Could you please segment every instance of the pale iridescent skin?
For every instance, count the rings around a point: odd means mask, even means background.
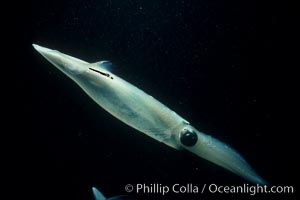
[[[107,198],[98,190],[96,189],[98,188],[92,187],[93,194],[95,198],[95,200],[129,200],[133,199],[128,196],[118,196]]]
[[[104,66],[104,62],[93,63],[89,63],[56,51],[36,45],[33,45],[36,50],[55,66],[74,81],[99,105],[114,116],[128,125],[167,145],[179,150],[184,148],[203,158],[227,169],[253,183],[266,184],[264,180],[258,176],[246,161],[234,150],[225,144],[218,140],[197,130],[193,127],[184,119],[151,96],[110,72]],[[189,130],[197,134],[198,140],[194,146],[187,146],[181,143],[180,138],[180,134],[183,129]]]
[[[106,197],[98,190],[96,189],[98,188],[92,187],[93,195],[94,193],[95,200],[106,200]]]

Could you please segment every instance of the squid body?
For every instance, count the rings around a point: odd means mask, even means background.
[[[122,195],[108,198],[105,197],[97,188],[93,187],[92,188],[92,189],[95,200],[135,200],[129,196]]]
[[[257,184],[266,184],[266,182],[256,173],[239,153],[227,145],[220,141],[195,129],[189,122],[148,94],[109,71],[107,67],[109,61],[102,61],[95,63],[89,63],[71,56],[62,53],[56,50],[50,49],[33,44],[34,48],[51,63],[75,82],[100,106],[105,110],[126,124],[151,137],[169,146],[178,150],[185,149],[230,171],[242,177],[250,182]]]

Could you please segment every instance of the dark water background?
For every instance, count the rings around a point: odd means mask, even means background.
[[[70,199],[87,200],[92,199],[91,187],[96,186],[108,197],[127,193],[123,190],[126,184],[144,183],[149,184],[158,183],[169,186],[178,183],[185,185],[189,182],[199,186],[212,183],[220,185],[242,185],[244,180],[222,168],[184,151],[176,151],[127,126],[100,108],[71,81],[39,55],[30,45],[34,43],[57,50],[90,62],[109,60],[115,64],[114,73],[147,92],[191,122],[194,127],[223,141],[238,150],[261,176],[272,185],[293,185],[296,189],[298,169],[295,164],[299,159],[296,148],[294,136],[298,133],[290,128],[287,122],[289,117],[287,113],[289,99],[287,95],[284,50],[280,48],[281,41],[279,32],[281,20],[277,15],[277,7],[271,4],[263,4],[258,1],[186,0],[145,1],[131,0],[99,0],[39,1],[33,0],[23,8],[19,7],[22,12],[15,11],[19,24],[16,35],[23,40],[24,51],[20,57],[25,63],[21,70],[17,88],[25,98],[22,107],[25,114],[21,122],[27,122],[30,132],[20,132],[17,163],[15,170],[26,176],[15,180],[16,184],[27,190],[22,194],[30,199]],[[250,195],[216,195],[212,194],[152,195],[137,194],[137,199],[250,199]],[[289,199],[296,198],[296,194],[269,194],[252,196],[251,199]]]

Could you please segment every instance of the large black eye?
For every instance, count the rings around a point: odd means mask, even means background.
[[[196,134],[196,133],[190,131],[186,129],[184,129],[180,134],[180,140],[183,145],[188,146],[194,146],[197,142],[198,138]]]

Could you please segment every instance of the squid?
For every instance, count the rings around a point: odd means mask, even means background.
[[[186,120],[153,97],[121,78],[111,72],[109,68],[112,64],[108,61],[102,61],[94,63],[89,63],[80,59],[70,56],[61,52],[33,44],[34,49],[38,51],[41,55],[71,79],[91,98],[101,107],[118,119],[135,129],[177,150],[184,149],[195,154],[224,168],[252,183],[265,185],[266,181],[259,176],[239,153],[228,145],[211,136],[199,131],[195,128]]]
[[[105,197],[96,187],[92,187],[92,190],[95,200],[134,200],[134,198],[132,198],[129,196],[124,195],[116,196],[108,198]]]

